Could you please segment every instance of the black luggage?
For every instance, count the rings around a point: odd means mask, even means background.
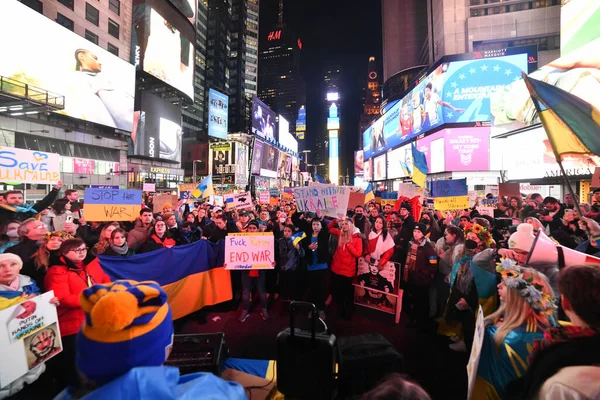
[[[376,333],[367,334],[339,339],[338,343],[340,355],[339,384],[339,391],[342,398],[349,398],[365,393],[374,387],[382,379],[389,374],[396,372],[402,373],[404,361],[402,354],[398,353],[391,343],[381,335]]]
[[[317,323],[321,321],[318,316],[317,309],[314,304],[294,301],[290,305],[290,326],[279,333],[277,337],[277,389],[288,398],[317,400],[324,399],[332,399],[335,393],[334,386],[336,362],[336,337],[328,332],[322,333],[317,333]],[[295,314],[298,309],[310,309],[312,315],[310,332],[295,328]]]

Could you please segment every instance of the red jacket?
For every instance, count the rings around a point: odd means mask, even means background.
[[[85,319],[85,315],[80,305],[80,296],[84,289],[88,288],[88,275],[91,286],[98,283],[108,283],[112,281],[109,277],[102,269],[97,258],[94,259],[82,269],[74,268],[74,264],[61,257],[62,265],[55,265],[50,268],[46,274],[44,282],[47,291],[53,290],[55,296],[59,299],[60,303],[57,310],[58,314],[61,336],[67,336],[76,334],[81,327]]]
[[[360,232],[357,228],[352,235],[351,241],[342,247],[338,246],[333,256],[331,267],[331,271],[336,274],[348,277],[352,277],[356,276],[357,264],[356,259],[362,255],[363,248],[362,247],[362,239],[360,236]],[[330,233],[339,237],[341,232],[336,226],[338,220],[334,220],[329,223],[328,228]]]

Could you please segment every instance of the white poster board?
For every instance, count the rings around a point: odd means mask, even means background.
[[[60,179],[60,156],[55,153],[51,153],[6,147],[0,147],[0,182],[44,184],[56,184]]]
[[[34,297],[16,305],[0,311],[0,350],[2,361],[0,365],[0,387],[5,387],[39,365],[63,351],[56,307],[49,302],[54,296],[54,292],[50,291],[39,296]]]
[[[270,195],[269,191],[260,191],[259,194],[259,203],[262,204],[269,204],[269,201]]]
[[[274,253],[274,237],[272,232],[258,233],[253,232],[251,233],[230,233],[225,239],[225,270],[251,270],[274,269],[275,254]]]
[[[155,192],[155,183],[143,183],[143,187],[142,191],[145,192]]]
[[[253,207],[252,197],[250,192],[245,192],[243,193],[239,193],[234,195],[233,201],[233,205],[236,210],[250,209],[254,208]]]
[[[313,184],[312,186],[306,187],[293,188],[293,194],[296,201],[296,205],[299,212],[304,212],[309,211],[316,212],[320,211],[324,215],[338,218],[340,214],[345,216],[347,212],[351,189],[351,187],[333,185],[331,184]]]
[[[494,218],[494,207],[484,206],[479,206],[475,209],[482,215],[487,215],[493,218]]]
[[[476,379],[480,357],[484,339],[485,328],[483,311],[481,306],[479,306],[473,343],[467,367],[468,381],[468,400],[471,400]]]

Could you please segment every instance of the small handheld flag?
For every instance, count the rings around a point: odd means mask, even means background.
[[[304,231],[300,231],[300,232],[295,233],[291,238],[294,246],[298,244],[299,242],[305,238],[306,238],[306,235]]]
[[[214,194],[212,179],[212,175],[209,175],[203,179],[191,193],[192,196],[196,198],[204,198],[209,197]]]
[[[322,177],[319,175],[315,173],[314,176],[315,174],[315,180],[319,183],[323,184],[327,184],[326,180]]]

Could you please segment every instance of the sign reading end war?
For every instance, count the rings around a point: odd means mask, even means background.
[[[86,188],[84,198],[84,213],[86,221],[132,221],[138,217],[141,209],[142,195],[142,190],[112,189]]]
[[[274,251],[274,237],[271,232],[267,233],[233,233],[228,235],[225,239],[225,269],[230,270],[249,270],[272,269],[274,268],[273,264],[275,260]]]
[[[0,146],[0,182],[6,182],[44,184],[56,184],[60,179],[60,158],[59,154],[5,147]]]
[[[315,212],[320,211],[325,215],[337,217],[340,214],[346,215],[350,196],[351,188],[347,187],[327,184],[316,184],[309,187],[294,188],[293,190],[296,201],[298,211],[303,212],[310,211]]]

